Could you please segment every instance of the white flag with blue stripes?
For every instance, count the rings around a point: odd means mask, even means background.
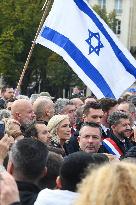
[[[38,43],[52,50],[57,53],[64,58],[64,59],[70,66],[79,77],[86,85],[98,98],[107,97],[114,98],[118,99],[123,92],[135,82],[136,72],[136,61],[129,52],[119,41],[116,36],[109,28],[106,24],[90,7],[85,0],[54,0],[54,3],[50,12],[46,20],[36,41]]]

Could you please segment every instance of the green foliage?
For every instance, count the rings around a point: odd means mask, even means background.
[[[0,7],[0,69],[0,73],[3,73],[4,78],[7,83],[13,86],[16,86],[23,68],[25,62],[37,29],[42,16],[42,12],[41,9],[45,2],[45,0],[1,0]],[[41,91],[44,90],[51,91],[52,95],[60,96],[62,93],[62,88],[69,90],[70,86],[79,85],[82,89],[84,85],[78,77],[63,59],[55,53],[52,52],[48,49],[39,45],[36,45],[27,71],[23,80],[22,91],[25,93],[28,86],[33,82],[35,82],[37,86],[35,89],[39,90],[39,83],[40,85]],[[114,12],[107,14],[106,10],[102,10],[97,6],[93,7],[97,13],[101,16],[110,27],[114,30],[116,21],[115,14]]]
[[[53,82],[54,86],[56,86],[57,84],[57,86],[65,88],[68,87],[73,84],[73,81],[76,85],[76,83],[80,83],[79,80],[80,82],[79,78],[76,78],[76,75],[68,65],[62,58],[63,57],[61,57],[55,53],[54,53],[49,57],[48,62],[48,72],[47,74],[49,79]]]
[[[1,4],[0,5],[0,19],[1,17],[0,26],[0,72],[2,72],[4,76],[4,79],[10,84],[14,86],[16,85],[23,68],[23,66],[26,60],[26,58],[30,49],[32,40],[33,40],[38,26],[42,15],[42,13],[41,9],[44,3],[44,0],[43,1],[37,0],[29,1],[31,0],[3,0]],[[35,61],[31,61],[31,63],[30,67],[34,67],[33,62]],[[28,79],[28,81],[31,81],[31,79]]]
[[[96,4],[93,8],[95,11],[106,23],[113,31],[114,32],[115,32],[117,19],[116,20],[116,15],[115,11],[113,11],[109,13],[108,14],[105,8],[101,9],[101,7],[97,5]]]

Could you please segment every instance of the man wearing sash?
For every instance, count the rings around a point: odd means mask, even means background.
[[[129,140],[127,136],[131,133],[130,116],[126,113],[121,112],[117,111],[119,112],[114,112],[109,116],[108,121],[110,125],[111,129],[111,133],[107,138],[102,141],[101,151],[105,153],[107,153],[115,155],[119,158],[125,154],[133,145],[130,139]]]

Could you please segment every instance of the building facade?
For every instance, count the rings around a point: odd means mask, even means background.
[[[116,28],[116,34],[120,40],[125,46],[126,47],[134,53],[136,53],[136,0],[88,0],[88,2],[91,6],[98,5],[102,8],[106,8],[106,9],[108,13],[113,11],[114,9],[116,12],[117,23]]]

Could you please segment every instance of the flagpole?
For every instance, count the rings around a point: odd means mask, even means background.
[[[19,80],[17,85],[16,92],[17,93],[20,89],[20,87],[22,83],[25,73],[28,68],[28,65],[30,61],[33,51],[34,48],[36,43],[35,42],[42,27],[46,17],[48,14],[50,8],[53,2],[53,0],[46,0],[42,8],[42,10],[44,10],[42,17],[40,22],[36,33],[33,42],[32,40],[32,44],[28,55],[26,61],[22,72]]]

